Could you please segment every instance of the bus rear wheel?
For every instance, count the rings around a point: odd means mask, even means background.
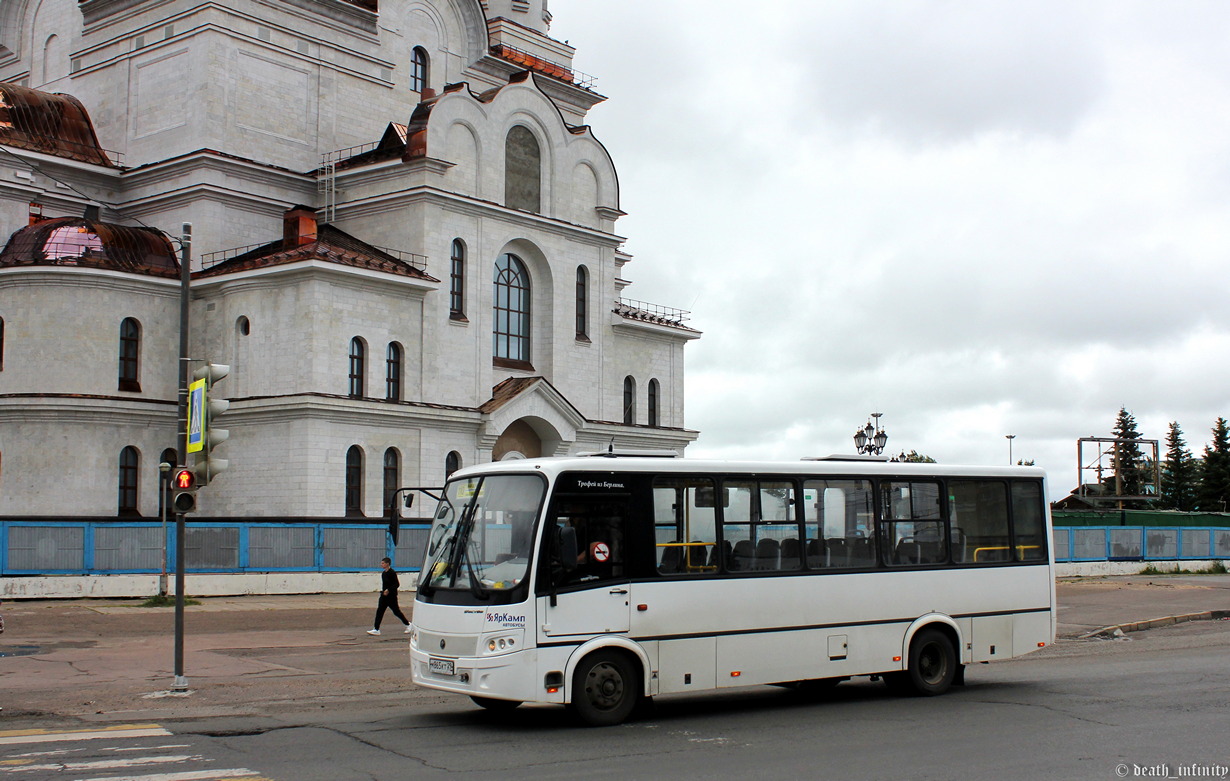
[[[510,711],[523,704],[519,701],[515,701],[475,696],[470,696],[473,702],[483,708],[493,712],[501,712]]]
[[[885,680],[893,690],[901,693],[925,696],[935,696],[948,691],[956,677],[958,664],[954,647],[948,635],[937,629],[921,629],[911,642],[906,670],[885,676]]]
[[[625,721],[641,699],[640,678],[632,662],[627,655],[614,651],[602,650],[585,657],[574,672],[571,708],[589,726],[611,726]]]

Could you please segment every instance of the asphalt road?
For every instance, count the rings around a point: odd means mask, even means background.
[[[764,686],[737,692],[659,698],[651,714],[615,728],[578,728],[560,707],[525,706],[502,716],[477,709],[465,699],[414,689],[357,696],[331,690],[264,702],[264,716],[215,714],[162,722],[171,735],[52,743],[76,753],[46,761],[30,757],[30,744],[0,745],[0,777],[21,780],[59,778],[268,778],[283,781],[335,781],[353,779],[725,779],[1104,779],[1158,777],[1230,777],[1230,745],[1226,739],[1230,708],[1230,621],[1204,621],[1133,633],[1124,639],[1070,640],[1026,658],[970,668],[966,685],[938,698],[898,698],[871,682],[846,683],[824,701],[805,701],[784,690]],[[230,775],[162,775],[157,757],[186,757],[199,772],[226,770]],[[112,762],[125,750],[123,762],[146,758],[152,762],[122,771],[90,764]]]

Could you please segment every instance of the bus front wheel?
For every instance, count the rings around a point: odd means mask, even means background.
[[[608,726],[618,724],[626,720],[641,699],[640,679],[633,663],[627,655],[612,650],[602,650],[585,657],[575,670],[573,678],[572,710],[589,726]]]
[[[956,677],[958,664],[954,647],[948,635],[937,629],[921,629],[913,639],[910,645],[907,670],[885,676],[886,682],[897,692],[925,696],[939,695],[947,691]]]

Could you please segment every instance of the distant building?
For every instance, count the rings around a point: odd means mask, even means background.
[[[624,447],[682,450],[698,435],[684,427],[684,346],[699,336],[680,311],[624,299],[626,255],[613,226],[621,215],[614,162],[584,120],[602,96],[572,66],[573,47],[549,37],[546,0],[298,0],[227,3],[44,0],[0,4],[0,238],[9,237],[0,259],[0,517],[157,517],[159,462],[175,458],[180,225],[192,224],[191,357],[231,365],[217,392],[232,400],[224,421],[232,438],[219,450],[232,467],[200,495],[200,518],[380,518],[395,486],[439,484],[456,467],[492,460]]]

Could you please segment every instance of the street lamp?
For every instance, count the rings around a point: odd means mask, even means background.
[[[1012,452],[1013,441],[1016,435],[1012,434],[1008,434],[1004,436],[1008,440],[1009,452],[1009,465],[1013,465],[1013,457]]]
[[[873,412],[870,417],[875,419],[875,425],[869,419],[866,426],[857,430],[853,438],[858,454],[878,455],[883,452],[888,438],[886,433],[880,425],[880,418],[883,413]]]

